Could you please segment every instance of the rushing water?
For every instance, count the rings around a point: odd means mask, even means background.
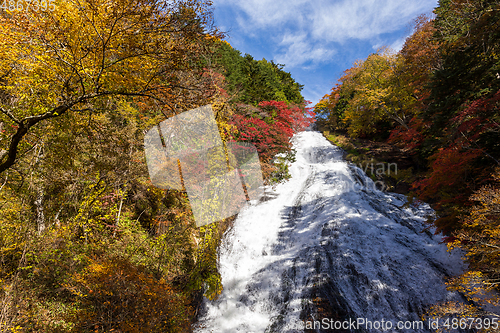
[[[391,321],[392,328],[384,332],[429,332],[426,322],[423,329],[417,325],[411,329],[399,330],[395,327],[397,322],[418,322],[429,305],[450,300],[460,300],[460,295],[447,291],[444,282],[447,276],[454,275],[463,269],[459,254],[449,254],[439,238],[426,229],[425,220],[432,211],[426,204],[408,205],[404,196],[377,191],[371,180],[360,169],[345,162],[340,148],[332,145],[318,132],[307,131],[296,135],[293,140],[297,155],[296,161],[290,166],[291,179],[273,189],[267,189],[265,197],[241,211],[232,229],[228,232],[220,251],[220,268],[224,289],[218,300],[212,302],[206,301],[200,320],[195,326],[195,332],[211,332],[222,333],[301,332],[315,321],[355,321],[362,317],[369,321]],[[307,332],[351,332],[353,326],[335,331],[323,324]],[[355,331],[381,332],[366,325]]]

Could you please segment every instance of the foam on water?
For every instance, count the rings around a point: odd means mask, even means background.
[[[203,314],[194,328],[196,332],[232,333],[237,332],[303,332],[304,320],[322,320],[325,316],[339,320],[365,318],[370,320],[419,321],[427,306],[447,300],[460,300],[462,296],[446,290],[444,282],[447,276],[458,274],[463,268],[459,253],[449,254],[445,245],[439,244],[440,238],[430,232],[424,222],[432,211],[427,204],[405,205],[406,199],[402,195],[380,192],[362,170],[344,161],[342,149],[332,145],[318,132],[301,132],[292,139],[297,153],[296,161],[290,167],[291,179],[273,189],[268,188],[264,199],[251,204],[240,213],[232,229],[228,232],[220,250],[220,269],[224,290],[217,301],[205,301]],[[413,332],[428,332],[426,328]]]

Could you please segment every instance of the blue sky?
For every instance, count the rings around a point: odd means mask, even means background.
[[[304,0],[214,0],[215,25],[228,34],[226,40],[243,54],[248,53],[258,60],[265,58],[285,65],[285,70],[291,73],[295,80],[304,85],[303,96],[314,104],[331,89],[344,70],[352,66],[354,61],[365,58],[382,46],[388,46],[398,51],[402,46],[406,37],[411,33],[412,20],[420,14],[430,14],[437,5],[437,0],[317,0],[313,2]]]

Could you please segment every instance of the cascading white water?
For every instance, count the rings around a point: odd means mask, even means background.
[[[296,161],[290,167],[291,179],[273,189],[268,188],[264,199],[242,210],[220,248],[220,268],[224,289],[218,300],[212,302],[206,301],[204,313],[194,328],[195,332],[215,332],[219,333],[304,332],[304,323],[329,319],[341,321],[363,318],[372,321],[389,321],[393,322],[419,321],[427,306],[449,300],[460,300],[460,295],[447,291],[444,282],[447,276],[458,274],[463,269],[459,254],[448,254],[445,245],[439,244],[440,238],[428,231],[424,222],[432,210],[425,204],[407,206],[405,196],[377,191],[372,181],[360,169],[343,161],[341,149],[332,145],[318,132],[307,131],[298,134],[292,139],[297,152]],[[428,327],[411,329],[404,332],[429,332]],[[307,332],[329,331],[324,326]],[[385,332],[402,332],[395,327]],[[382,331],[366,328],[360,331]],[[337,331],[350,332],[346,329]]]

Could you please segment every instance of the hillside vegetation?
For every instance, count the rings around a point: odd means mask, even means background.
[[[286,163],[272,158],[279,152],[291,158],[288,138],[311,121],[298,84],[277,64],[253,60],[250,55],[242,56],[221,39],[225,36],[212,27],[210,0],[163,1],[153,0],[56,0],[50,10],[23,9],[0,9],[0,332],[188,332],[202,295],[215,299],[222,290],[217,264],[217,247],[231,219],[196,229],[185,191],[155,189],[149,180],[143,146],[144,134],[162,120],[193,108],[211,103],[223,141],[236,139],[253,143],[258,147],[267,183],[286,178]]]

